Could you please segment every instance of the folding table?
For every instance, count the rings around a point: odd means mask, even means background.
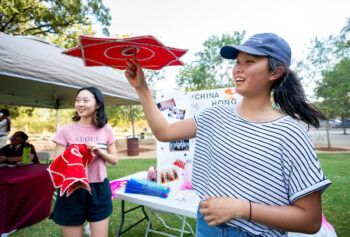
[[[193,230],[187,222],[185,218],[196,218],[198,206],[200,200],[193,190],[188,190],[180,191],[179,187],[181,184],[175,181],[168,184],[171,190],[167,198],[163,198],[152,196],[137,194],[125,193],[123,187],[117,191],[117,199],[121,199],[121,222],[118,231],[117,236],[120,236],[124,233],[145,220],[147,220],[147,228],[144,235],[148,237],[148,233],[155,233],[166,236],[175,236],[168,233],[156,230],[152,228],[152,220],[150,215],[145,212],[145,208],[148,208],[162,223],[165,227],[173,230],[177,230],[180,234],[179,236],[183,236],[185,232],[194,234]],[[179,217],[182,223],[180,229],[169,227],[160,217],[157,213],[166,213],[173,214]],[[144,217],[125,229],[123,227],[126,214],[139,209],[143,212]],[[147,175],[147,171],[142,171],[119,179],[122,180],[133,178],[145,179]],[[125,201],[139,205],[128,210],[125,210]]]

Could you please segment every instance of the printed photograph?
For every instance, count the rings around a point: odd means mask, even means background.
[[[183,140],[173,141],[169,143],[169,150],[172,151],[188,151],[189,149],[189,140],[187,139],[185,140]]]
[[[183,120],[184,119],[186,110],[182,109],[178,109],[173,107],[171,108],[169,108],[168,115],[168,117],[172,118],[177,119]]]
[[[170,108],[176,107],[176,104],[174,98],[171,99],[157,103],[157,106],[160,111],[162,111],[166,110]]]
[[[174,168],[172,169],[167,169],[162,171],[161,174],[161,178],[160,180],[161,184],[162,184],[173,181],[178,179],[178,177],[179,177],[176,169]]]

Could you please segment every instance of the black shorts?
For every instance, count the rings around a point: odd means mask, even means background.
[[[91,194],[86,190],[81,188],[76,190],[68,197],[65,195],[61,197],[59,195],[59,190],[58,190],[55,204],[54,209],[50,216],[56,224],[64,226],[70,226],[83,225],[86,220],[89,222],[95,222],[103,220],[107,218],[111,214],[113,209],[112,202],[111,188],[110,187],[109,180],[106,178],[103,182],[99,183],[90,183],[91,190]]]

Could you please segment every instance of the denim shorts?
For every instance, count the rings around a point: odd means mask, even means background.
[[[196,237],[252,237],[256,236],[252,234],[241,229],[241,228],[229,226],[224,224],[216,226],[208,226],[208,225],[204,218],[204,215],[200,214],[199,210],[198,208],[197,214],[196,235]]]
[[[85,221],[91,222],[95,222],[103,220],[107,218],[111,214],[113,209],[112,202],[111,189],[109,184],[109,180],[106,178],[103,182],[99,183],[90,183],[91,190],[91,194],[86,190],[81,188],[76,190],[68,197],[65,195],[61,197],[59,195],[59,191],[58,189],[55,205],[52,213],[51,214],[50,219],[53,219],[56,224],[64,226],[72,226],[83,225]]]

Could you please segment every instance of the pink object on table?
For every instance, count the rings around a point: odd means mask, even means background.
[[[331,224],[327,221],[325,216],[323,214],[322,216],[322,220],[321,229],[324,229],[325,236],[330,237],[335,237],[337,236],[335,230]]]
[[[110,180],[110,185],[112,193],[112,199],[116,198],[116,194],[118,190],[126,184],[127,180],[112,180],[111,182]]]
[[[178,59],[185,54],[188,50],[169,47],[164,45],[153,36],[142,36],[126,38],[104,38],[81,35],[79,37],[79,46],[67,50],[62,53],[83,59],[85,66],[108,66],[123,70],[126,68],[126,60],[136,58],[142,67],[147,69],[158,70],[166,66],[176,66],[183,65],[183,62]]]
[[[184,168],[185,169],[184,172],[184,179],[183,183],[180,187],[180,190],[189,190],[193,189],[192,182],[191,183],[192,177],[192,167],[193,169],[192,163],[189,162],[188,164],[187,162]]]
[[[152,165],[151,167],[149,167],[147,174],[147,180],[155,182],[157,182],[157,172],[156,167],[155,169]]]

